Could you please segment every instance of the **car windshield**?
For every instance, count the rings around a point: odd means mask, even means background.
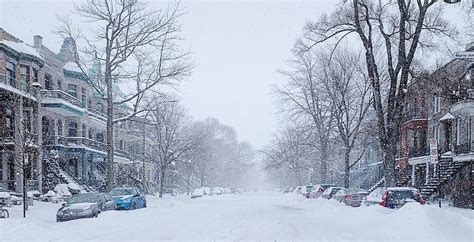
[[[134,195],[135,193],[133,189],[115,189],[110,192],[110,194],[113,196],[119,196]]]
[[[401,200],[412,199],[416,201],[418,201],[420,200],[420,196],[418,191],[412,190],[399,190],[395,191],[388,191],[388,199],[391,200]]]
[[[87,203],[95,203],[99,201],[100,201],[99,194],[80,194],[78,195],[72,196],[67,202],[68,204]]]

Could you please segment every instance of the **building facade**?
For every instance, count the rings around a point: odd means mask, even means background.
[[[104,190],[107,167],[105,101],[88,82],[82,71],[74,61],[73,49],[75,48],[74,41],[65,38],[59,53],[55,53],[42,44],[42,36],[34,36],[34,46],[28,45],[0,28],[0,148],[1,152],[0,181],[4,190],[19,190],[23,177],[22,172],[18,172],[24,162],[22,158],[26,153],[28,170],[25,174],[31,190],[42,190],[41,179],[42,163],[47,162],[50,150],[56,150],[59,155],[60,172],[68,181],[76,183],[87,190]],[[148,127],[143,121],[137,118],[117,123],[114,128],[115,164],[117,170],[121,167],[135,170],[143,178],[141,182],[153,183],[156,179],[155,165],[147,160],[152,141],[146,136]],[[123,105],[115,108],[115,115],[119,117],[128,114],[128,108]],[[96,64],[88,69],[88,73],[100,75],[100,65]],[[26,138],[32,141],[23,150],[22,147]],[[116,177],[119,185],[122,178]]]
[[[454,59],[431,74],[424,75],[412,81],[408,87],[400,139],[399,156],[397,160],[397,185],[404,186],[413,186],[419,188],[425,197],[441,197],[451,200],[455,206],[464,207],[473,207],[474,188],[472,183],[474,164],[474,142],[472,138],[473,133],[474,103],[474,80],[473,76],[474,60],[466,57]],[[466,51],[474,53],[474,48],[469,45]]]

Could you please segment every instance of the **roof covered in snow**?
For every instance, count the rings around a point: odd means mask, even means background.
[[[63,65],[63,69],[70,71],[81,73],[82,73],[82,71],[77,64],[78,63],[72,62],[66,62],[64,66]]]
[[[32,47],[22,42],[17,42],[6,40],[1,40],[0,43],[0,45],[4,45],[17,52],[32,56],[44,61],[44,60],[36,50]]]

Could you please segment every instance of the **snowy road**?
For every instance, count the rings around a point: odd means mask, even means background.
[[[333,201],[319,200],[308,200],[292,194],[285,195],[273,193],[251,193],[238,195],[227,195],[190,199],[186,197],[159,199],[148,197],[149,208],[132,211],[119,211],[105,212],[95,219],[86,219],[60,223],[55,223],[55,212],[59,206],[46,203],[38,203],[31,209],[28,220],[21,219],[19,207],[11,208],[12,218],[0,220],[0,239],[12,239],[17,240],[30,239],[34,240],[81,239],[101,240],[106,239],[210,239],[214,240],[225,239],[282,239],[336,240],[340,239],[381,240],[401,239],[416,240],[466,240],[471,241],[474,237],[474,212],[470,210],[446,210],[431,206],[407,206],[399,210],[388,210],[377,206],[356,208],[347,207]]]

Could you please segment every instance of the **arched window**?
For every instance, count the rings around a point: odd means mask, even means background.
[[[119,149],[122,150],[123,150],[123,142],[121,139],[119,142]]]
[[[103,143],[104,141],[104,137],[103,133],[97,133],[96,136],[96,140]]]

